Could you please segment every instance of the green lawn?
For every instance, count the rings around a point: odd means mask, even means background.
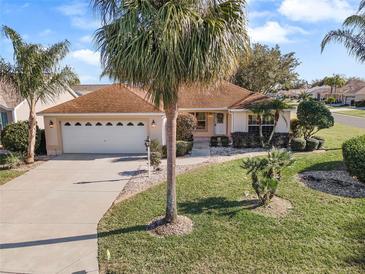
[[[318,169],[332,169],[342,167],[340,146],[343,140],[356,135],[365,134],[365,130],[357,129],[338,124],[333,129],[322,131],[319,135],[326,137],[328,141],[327,146],[330,150],[324,153],[300,155],[296,155],[296,163],[285,171],[284,181],[279,188],[279,195],[291,201],[295,207],[289,215],[281,219],[266,217],[241,208],[241,201],[244,191],[252,192],[249,179],[240,167],[241,160],[206,167],[178,177],[177,186],[179,213],[190,217],[194,223],[194,233],[184,237],[157,238],[150,235],[145,231],[145,225],[153,218],[163,214],[165,206],[165,184],[153,188],[113,207],[99,223],[99,262],[105,267],[106,249],[110,249],[111,257],[109,269],[117,273],[365,273],[365,199],[353,199],[333,196],[305,188],[297,182],[296,175],[299,171]]]
[[[365,119],[365,110],[349,110],[347,111],[339,111],[334,113],[336,113],[346,115],[360,117],[364,117]]]
[[[14,170],[0,170],[0,185],[2,185],[19,176],[25,173],[24,171]]]

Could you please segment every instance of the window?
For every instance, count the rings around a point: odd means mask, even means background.
[[[136,125],[139,126],[144,126],[144,123],[140,122]]]
[[[67,127],[72,125],[68,122],[67,121],[64,125],[64,126],[68,126]]]
[[[262,130],[264,135],[269,135],[272,131],[274,127],[274,116],[272,115],[266,115],[268,116],[264,116],[262,124]],[[257,115],[249,115],[248,118],[248,132],[253,133],[259,133],[259,116]]]
[[[129,126],[133,126],[135,125],[131,122],[130,122],[126,125]]]
[[[110,122],[109,122],[105,125],[108,126],[112,126],[114,125]]]
[[[77,122],[76,124],[75,122],[75,126],[81,126],[81,123]]]
[[[87,126],[91,126],[93,125],[89,122],[88,122],[84,125]]]
[[[123,126],[123,123],[119,122],[118,121],[117,126]]]
[[[197,128],[198,130],[202,130],[206,129],[206,113],[204,112],[198,112],[194,113],[190,113],[195,116],[197,120]]]
[[[99,121],[98,123],[97,121],[96,126],[102,126],[102,125]]]
[[[2,129],[8,125],[8,117],[7,112],[1,112],[0,127],[0,129]]]

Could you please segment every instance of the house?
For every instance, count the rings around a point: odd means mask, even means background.
[[[298,99],[299,97],[302,93],[305,93],[309,90],[306,88],[299,88],[301,89],[297,89],[281,90],[276,93],[278,94],[273,94],[273,96],[289,98],[290,99]]]
[[[42,111],[38,114],[44,116],[48,154],[55,155],[66,153],[145,153],[144,143],[146,138],[156,139],[162,144],[166,144],[165,127],[166,119],[163,109],[157,107],[148,100],[145,91],[137,88],[132,88],[119,84],[114,84],[86,94],[75,99]],[[197,128],[194,133],[194,138],[207,138],[217,135],[225,135],[229,136],[234,132],[258,132],[257,118],[246,108],[249,104],[262,100],[269,100],[267,96],[249,91],[227,82],[224,82],[218,86],[211,88],[185,87],[180,91],[178,105],[179,112],[191,113],[196,116],[198,123]],[[285,110],[279,121],[276,131],[282,133],[289,133],[290,110]],[[272,128],[274,119],[265,119],[265,128]]]
[[[11,86],[4,83],[0,83],[0,110],[1,114],[0,125],[0,130],[10,123],[15,122],[28,120],[29,116],[29,107],[26,100],[19,95]],[[54,100],[50,100],[46,102],[39,101],[36,105],[36,112],[39,112],[52,106],[74,99],[79,96],[71,89],[67,89],[59,94]],[[37,124],[40,128],[44,128],[43,118],[37,114]]]
[[[355,105],[355,103],[361,101],[365,101],[365,82],[361,80],[355,79],[348,81],[348,83],[343,87],[339,90],[342,92],[342,103],[348,105]]]
[[[325,100],[330,97],[332,97],[333,94],[331,94],[331,87],[327,85],[323,85],[325,86],[317,86],[310,88],[307,92],[312,95],[313,98],[319,101]]]

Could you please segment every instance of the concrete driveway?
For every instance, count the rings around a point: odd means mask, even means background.
[[[361,128],[365,128],[365,118],[360,117],[356,117],[347,115],[340,114],[333,112],[332,114],[336,122],[344,124],[355,127]]]
[[[97,254],[97,224],[133,174],[140,168],[146,166],[146,160],[136,157],[126,157],[106,155],[63,155],[47,162],[6,184],[0,187],[0,273],[98,273]]]

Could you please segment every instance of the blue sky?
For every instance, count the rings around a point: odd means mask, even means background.
[[[273,46],[278,43],[284,53],[294,51],[302,63],[297,70],[301,78],[309,81],[336,73],[365,78],[364,66],[348,55],[342,45],[331,44],[322,55],[320,51],[320,43],[325,34],[330,30],[339,28],[344,18],[353,13],[357,8],[360,0],[248,0],[247,12],[249,20],[249,31],[251,40]],[[0,25],[8,25],[16,30],[29,42],[35,42],[48,45],[67,38],[71,43],[71,53],[66,57],[65,62],[74,68],[79,75],[82,83],[104,83],[110,81],[106,79],[100,79],[101,68],[99,60],[99,55],[92,41],[93,34],[100,24],[98,19],[93,13],[88,1],[46,0],[0,0]],[[0,55],[8,60],[12,60],[12,50],[11,45],[4,37],[0,37]]]

